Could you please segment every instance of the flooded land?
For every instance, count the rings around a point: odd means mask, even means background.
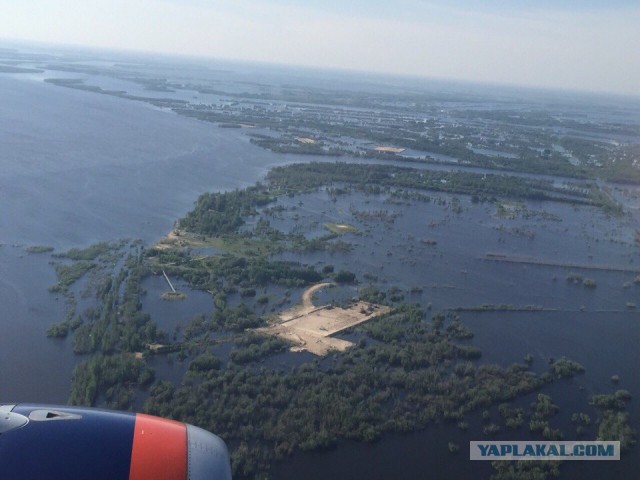
[[[227,63],[88,52],[46,52],[25,47],[0,51],[1,156],[0,271],[2,315],[0,391],[4,400],[86,405],[138,410],[195,424],[220,435],[229,445],[235,478],[424,478],[427,471],[435,478],[633,478],[640,456],[636,440],[640,410],[640,100],[632,98],[511,89],[408,79]],[[549,462],[475,465],[468,461],[469,441],[480,440],[621,440],[623,451],[621,462]]]

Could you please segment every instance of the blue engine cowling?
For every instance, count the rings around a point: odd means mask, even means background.
[[[5,480],[231,480],[230,464],[227,447],[220,438],[202,429],[179,422],[141,414],[84,408],[46,406],[33,404],[0,405],[0,479]]]

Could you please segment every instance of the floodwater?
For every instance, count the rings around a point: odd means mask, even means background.
[[[49,255],[27,255],[23,249],[28,246],[49,245],[59,251],[122,238],[141,239],[147,244],[157,241],[171,229],[175,220],[187,212],[201,192],[239,188],[255,183],[271,166],[289,161],[310,161],[306,158],[272,154],[250,144],[248,138],[239,133],[156,109],[143,103],[54,86],[35,79],[0,74],[0,197],[2,201],[0,218],[0,270],[3,287],[0,291],[0,324],[4,330],[0,337],[0,354],[3,360],[0,372],[0,393],[2,400],[66,403],[71,369],[78,359],[72,356],[69,344],[45,338],[46,327],[64,318],[64,303],[47,292],[47,287],[55,283],[55,274],[49,264]]]
[[[123,238],[138,238],[148,245],[164,235],[202,192],[245,187],[260,179],[274,164],[314,161],[315,157],[275,154],[253,146],[243,132],[185,118],[143,103],[55,86],[41,81],[45,75],[0,75],[0,275],[0,362],[0,401],[66,403],[72,367],[83,358],[74,356],[68,340],[50,340],[44,335],[48,326],[64,317],[64,301],[46,290],[55,280],[49,254],[30,255],[23,248],[30,245],[50,245],[60,250]],[[322,223],[350,223],[361,231],[342,238],[354,246],[351,253],[284,254],[280,257],[314,265],[334,264],[355,272],[362,283],[367,273],[382,289],[395,284],[404,291],[405,299],[438,310],[485,304],[539,305],[556,311],[526,312],[460,313],[463,320],[475,333],[474,343],[483,351],[482,361],[511,364],[531,352],[536,372],[545,370],[547,358],[566,355],[586,366],[586,373],[569,382],[555,384],[547,389],[563,412],[559,422],[565,423],[575,409],[585,411],[590,394],[613,391],[609,378],[616,373],[622,378],[620,386],[635,395],[629,409],[634,425],[640,424],[638,371],[640,330],[638,314],[626,308],[627,303],[640,303],[640,286],[633,286],[633,272],[580,271],[597,282],[595,290],[572,284],[565,279],[574,269],[493,262],[482,258],[489,252],[579,263],[640,267],[640,257],[633,239],[637,218],[611,219],[594,209],[547,203],[529,203],[527,209],[540,214],[512,219],[498,217],[492,204],[472,204],[468,197],[435,194],[432,203],[391,202],[384,196],[346,195],[331,203],[324,191],[279,201],[288,208],[277,218],[270,218],[272,225],[287,231],[297,227],[316,235],[323,231]],[[464,434],[447,424],[410,435],[390,435],[372,446],[348,442],[329,452],[296,455],[276,467],[275,478],[475,478],[489,475],[490,469],[468,463],[464,445],[482,430],[472,417],[470,430]],[[211,301],[203,292],[190,292],[187,301],[169,304],[159,300],[163,279],[147,279],[144,307],[171,336],[174,325],[211,309]],[[591,467],[603,478],[632,478],[639,457],[637,447],[618,464]],[[184,365],[155,361],[162,376],[177,379]],[[391,221],[360,220],[353,213],[386,210]],[[565,478],[583,478],[584,466],[564,465]],[[463,445],[457,459],[445,450],[448,440]],[[102,88],[127,87],[110,79],[101,79]],[[285,294],[284,289],[274,288],[267,293],[274,297]],[[559,221],[542,218],[544,213],[556,216]],[[58,77],[77,76],[56,72]],[[408,293],[415,286],[422,292]],[[286,305],[294,301],[295,290]]]
[[[640,286],[632,283],[640,269],[640,256],[633,238],[635,220],[608,217],[596,208],[533,201],[516,207],[512,218],[500,217],[494,204],[474,204],[469,197],[433,193],[431,202],[399,202],[386,195],[345,194],[332,202],[325,190],[278,200],[284,209],[268,218],[272,226],[285,231],[306,231],[316,237],[326,223],[351,224],[359,230],[340,239],[352,245],[351,253],[281,253],[280,258],[318,266],[335,265],[355,272],[362,285],[371,284],[385,290],[394,285],[401,289],[405,302],[420,303],[424,310],[442,311],[485,304],[542,307],[545,311],[459,312],[462,320],[475,334],[472,343],[484,352],[480,361],[505,365],[520,363],[528,353],[534,357],[533,371],[546,372],[548,360],[565,356],[582,364],[587,372],[570,381],[560,381],[545,389],[562,411],[550,424],[562,429],[570,440],[576,427],[570,423],[571,413],[584,411],[597,420],[598,412],[588,405],[591,395],[627,388],[636,399],[640,394],[640,350],[640,315],[626,304],[640,301]],[[437,478],[476,478],[491,475],[486,465],[471,468],[468,461],[468,441],[484,439],[481,426],[461,432],[453,424],[409,435],[392,435],[371,446],[345,441],[337,449],[322,453],[301,453],[275,467],[276,479],[343,477],[348,478],[422,478],[425,471]],[[606,265],[636,271],[612,271],[573,267],[494,262],[485,258],[488,252],[598,267]],[[596,466],[603,479],[631,475],[638,455],[637,447],[613,469],[606,465]],[[573,273],[594,280],[597,286],[592,289],[566,280]],[[466,461],[456,461],[445,448],[450,440],[462,446],[458,455]],[[563,466],[568,478],[579,478],[584,469],[579,465]],[[495,439],[514,440],[522,437],[524,430],[504,433]],[[635,424],[640,416],[640,406],[633,401],[628,409]],[[615,374],[626,380],[615,386],[610,379]],[[385,212],[376,220],[362,212]],[[478,412],[469,416],[471,424],[478,419]],[[519,402],[526,409],[532,399]]]

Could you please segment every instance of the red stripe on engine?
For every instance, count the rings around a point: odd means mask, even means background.
[[[136,414],[129,480],[186,480],[187,472],[187,443],[186,424],[142,414]]]

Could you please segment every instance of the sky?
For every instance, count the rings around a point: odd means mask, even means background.
[[[331,68],[536,87],[640,95],[640,0],[232,0],[1,0],[0,39],[25,40],[59,44],[203,56],[214,58]]]

